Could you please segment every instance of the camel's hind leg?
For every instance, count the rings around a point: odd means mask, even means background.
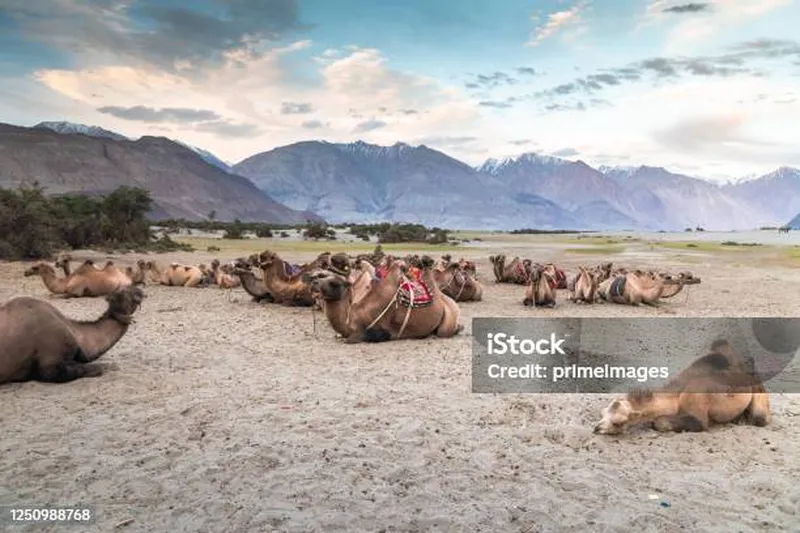
[[[752,397],[751,402],[747,408],[745,420],[750,424],[759,427],[763,427],[769,424],[771,420],[771,416],[769,396],[763,385],[759,384],[758,386],[753,387]]]
[[[442,320],[437,328],[435,332],[436,336],[442,338],[448,338],[458,335],[464,328],[463,324],[459,324],[460,310],[455,302],[451,300],[451,302],[445,302]]]
[[[653,427],[657,430],[663,432],[702,432],[707,430],[709,426],[708,412],[710,407],[708,395],[700,393],[690,393],[688,394],[682,394],[679,400],[680,407],[678,414],[658,417],[653,423]]]

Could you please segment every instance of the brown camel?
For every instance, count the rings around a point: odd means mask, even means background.
[[[273,297],[275,302],[285,305],[304,306],[312,306],[318,303],[309,284],[303,281],[304,272],[293,268],[274,253],[266,250],[259,255],[259,264],[263,274],[264,285]]]
[[[667,287],[671,286],[680,285],[680,281],[673,279],[653,278],[640,271],[619,275],[612,276],[598,285],[596,300],[602,300],[619,304],[624,304],[636,306],[643,304],[655,306],[664,293]],[[667,293],[672,295],[676,287],[672,287]]]
[[[203,271],[199,267],[193,266],[181,265],[177,263],[171,263],[167,268],[163,269],[154,261],[148,261],[145,266],[151,281],[168,286],[173,286],[196,287],[201,286],[205,278]]]
[[[578,272],[568,285],[569,294],[568,299],[573,302],[580,303],[595,303],[595,294],[597,290],[596,276],[585,268],[579,265]]]
[[[0,383],[34,380],[53,382],[67,382],[78,378],[99,376],[103,371],[100,367],[85,364],[96,360],[114,346],[126,332],[136,311],[144,298],[142,290],[137,287],[129,286],[105,296],[109,306],[101,317],[93,321],[77,321],[68,318],[48,302],[30,297],[16,297],[0,306]]]
[[[501,254],[497,256],[490,256],[490,261],[493,265],[493,270],[497,283],[511,283],[524,285],[528,283],[527,268],[531,263],[531,260],[522,260],[518,257],[515,257],[510,264],[506,265],[506,256]]]
[[[348,280],[327,271],[306,276],[322,295],[325,301],[325,312],[333,328],[341,335],[347,343],[388,341],[403,338],[423,338],[433,335],[443,338],[455,336],[463,330],[463,325],[459,324],[460,312],[457,303],[440,291],[432,273],[434,263],[431,257],[423,257],[420,262],[421,266],[420,279],[424,285],[407,278],[408,265],[403,261],[394,260],[386,265],[387,269],[379,282],[370,289],[358,302],[353,299],[352,285]]]
[[[64,278],[58,278],[54,268],[45,263],[39,263],[31,267],[24,272],[25,277],[39,275],[50,292],[57,295],[62,295],[66,297],[91,297],[104,296],[122,288],[131,285],[133,281],[111,264],[101,270],[94,267],[91,262],[87,262],[69,276]]]
[[[549,278],[551,286],[555,289],[567,289],[567,276],[563,269],[559,268],[551,262],[544,265],[544,273],[546,273]]]
[[[526,306],[530,306],[552,308],[556,306],[556,291],[554,287],[555,283],[547,273],[546,267],[538,264],[532,265],[528,266],[528,277],[529,281],[526,287],[523,303]]]
[[[448,262],[445,267],[441,270],[442,264],[434,270],[434,276],[442,292],[453,299],[457,302],[468,301],[480,301],[482,298],[482,287],[478,280],[462,267],[460,263]]]
[[[755,374],[752,363],[735,353],[730,344],[725,339],[713,342],[709,354],[699,358],[665,386],[653,391],[635,391],[615,400],[603,410],[601,420],[594,428],[594,433],[611,435],[620,434],[633,425],[643,423],[651,423],[656,430],[663,432],[699,432],[707,430],[712,423],[723,424],[742,419],[752,425],[762,427],[768,425],[771,419],[769,396],[760,380]]]

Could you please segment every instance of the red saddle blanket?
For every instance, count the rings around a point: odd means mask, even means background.
[[[385,278],[388,272],[388,267],[384,266],[380,266],[376,268],[375,272],[375,276],[377,280],[381,280]]]
[[[527,273],[526,273],[524,264],[521,262],[517,264],[515,268],[515,272],[520,276],[524,278],[527,277]]]
[[[402,306],[414,308],[427,306],[432,303],[432,297],[428,288],[423,281],[415,279],[406,278],[400,285],[398,289],[398,299]]]

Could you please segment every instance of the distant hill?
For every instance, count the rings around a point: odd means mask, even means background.
[[[76,131],[72,128],[33,127],[29,128],[0,124],[0,187],[12,188],[37,181],[51,194],[82,192],[97,194],[109,192],[123,185],[140,187],[149,190],[155,204],[153,216],[160,218],[164,216],[197,220],[205,218],[209,212],[215,211],[219,220],[259,221],[284,224],[298,224],[310,220],[322,220],[317,215],[291,209],[277,202],[247,179],[224,171],[204,161],[195,151],[163,137],[143,137],[135,141],[114,138],[113,132],[92,130]]]
[[[385,147],[359,142],[345,144],[309,141],[292,144],[252,156],[233,166],[234,172],[247,177],[276,199],[296,209],[312,210],[332,222],[378,222],[383,221],[416,222],[432,227],[483,229],[514,229],[522,227],[557,228],[568,227],[578,229],[579,222],[567,210],[539,196],[510,189],[498,180],[438,151],[422,146],[413,147],[403,143]]]

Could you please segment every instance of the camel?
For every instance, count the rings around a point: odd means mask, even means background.
[[[478,280],[462,267],[461,263],[447,262],[443,269],[441,264],[434,271],[434,277],[442,292],[457,302],[466,301],[480,301],[482,298],[482,288]]]
[[[131,280],[134,285],[146,285],[146,261],[139,259],[134,266],[130,266],[126,267],[124,272]]]
[[[597,290],[597,282],[594,274],[590,272],[585,268],[581,266],[577,275],[572,279],[568,285],[569,294],[568,299],[573,302],[591,303],[595,303],[595,294]]]
[[[735,353],[728,341],[718,340],[711,344],[709,353],[699,358],[665,386],[653,391],[632,391],[622,398],[615,399],[602,412],[601,420],[594,428],[595,434],[614,435],[622,433],[634,424],[651,423],[656,430],[662,432],[697,432],[706,431],[712,423],[721,424],[733,422],[741,419],[752,425],[762,427],[768,425],[771,419],[769,397],[761,381],[754,373],[752,363]]]
[[[459,324],[460,311],[455,301],[440,291],[432,273],[434,260],[427,256],[420,259],[421,269],[420,277],[425,286],[412,283],[407,276],[408,266],[404,261],[396,260],[388,262],[385,274],[362,298],[356,301],[353,297],[353,285],[347,280],[330,272],[323,271],[307,275],[307,279],[321,294],[325,301],[325,313],[334,330],[341,335],[346,343],[378,342],[408,338],[423,338],[433,335],[443,338],[453,337],[463,331],[463,325]]]
[[[604,300],[610,302],[637,306],[641,304],[655,306],[664,293],[674,295],[672,291],[676,292],[680,290],[676,285],[681,285],[680,281],[675,279],[655,278],[650,277],[639,271],[620,275],[615,275],[603,281],[597,286],[596,300]]]
[[[544,273],[546,273],[549,278],[550,282],[554,289],[568,289],[567,277],[565,272],[561,269],[557,267],[552,263],[548,263],[544,265]]]
[[[529,306],[553,308],[556,304],[556,291],[554,287],[555,284],[547,273],[547,268],[537,264],[528,266],[528,277],[529,281],[526,287],[525,296],[522,305]]]
[[[45,263],[39,263],[31,267],[24,272],[25,277],[39,275],[50,292],[54,294],[66,297],[91,297],[104,296],[132,284],[132,280],[113,266],[113,262],[101,270],[94,267],[92,261],[87,261],[78,269],[66,278],[58,278],[54,268]]]
[[[267,288],[262,279],[258,277],[251,267],[248,260],[240,260],[235,262],[232,274],[236,276],[240,280],[241,286],[252,298],[253,302],[266,302],[271,303],[276,301]]]
[[[310,285],[303,281],[303,276],[306,272],[301,271],[294,272],[286,262],[281,259],[273,252],[266,251],[259,254],[259,264],[263,274],[264,285],[276,303],[299,306],[314,306],[317,302]]]
[[[108,307],[101,317],[93,321],[76,321],[65,316],[49,302],[29,297],[16,297],[0,306],[0,384],[32,380],[51,382],[67,382],[83,377],[95,377],[102,374],[102,368],[86,364],[96,360],[113,347],[126,332],[144,297],[143,291],[139,287],[128,286],[106,296]]]
[[[497,256],[490,256],[490,261],[493,265],[493,269],[497,283],[502,283],[527,284],[528,280],[526,271],[527,266],[531,264],[531,260],[521,260],[517,256],[507,265],[505,264],[506,256],[501,254]]]
[[[162,269],[156,261],[149,261],[144,264],[146,269],[149,274],[150,280],[161,285],[172,286],[197,287],[202,285],[206,276],[199,267],[182,265],[175,263],[171,263],[166,269]]]
[[[143,284],[143,274],[135,272],[133,268],[129,267],[122,270],[116,267],[112,260],[107,260],[103,268],[99,268],[92,259],[87,259],[73,272],[71,268],[71,263],[74,259],[68,254],[60,254],[55,261],[55,267],[63,270],[66,278],[74,274],[90,274],[98,272],[105,272],[109,275],[117,278],[123,283],[127,285],[122,276],[126,276],[130,280],[130,284]]]
[[[238,287],[241,284],[240,279],[225,271],[228,269],[222,268],[218,259],[214,259],[211,264],[211,272],[214,277],[214,281],[220,288],[227,289]]]

